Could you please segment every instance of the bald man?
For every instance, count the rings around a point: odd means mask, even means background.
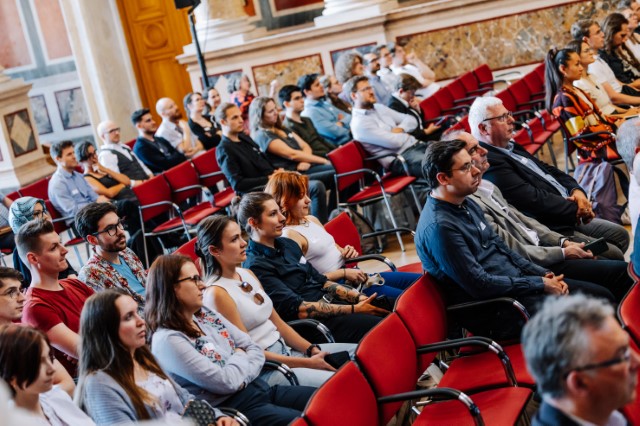
[[[192,137],[190,129],[187,122],[182,119],[182,114],[177,105],[172,99],[164,97],[158,100],[156,104],[156,111],[162,118],[162,122],[156,132],[156,136],[160,136],[170,142],[172,146],[189,158],[204,150],[204,146],[196,137]]]
[[[105,167],[118,173],[122,173],[131,179],[131,185],[132,187],[154,176],[149,168],[132,152],[131,148],[121,141],[120,128],[117,124],[110,120],[106,120],[98,124],[96,131],[103,143],[98,154],[98,161]]]

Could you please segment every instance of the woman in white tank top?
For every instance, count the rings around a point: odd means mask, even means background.
[[[339,343],[316,345],[311,343],[302,337],[281,318],[274,309],[272,301],[263,289],[261,283],[250,270],[238,267],[246,258],[247,242],[242,239],[240,226],[229,217],[216,215],[203,220],[198,227],[197,253],[202,260],[206,278],[206,287],[203,301],[205,306],[218,312],[240,329],[250,335],[251,339],[265,350],[266,359],[283,363],[291,367],[296,374],[301,385],[318,387],[330,377],[335,369],[326,362],[324,358],[328,353],[347,351],[352,358],[357,345]],[[265,370],[260,376],[271,385],[290,384],[281,374]]]
[[[363,271],[357,268],[346,268],[344,261],[361,255],[351,246],[341,247],[335,243],[334,239],[324,228],[317,218],[309,214],[309,208],[310,200],[307,194],[308,178],[296,172],[288,171],[276,171],[271,176],[264,191],[272,195],[280,207],[282,213],[286,218],[286,225],[283,231],[283,236],[291,239],[299,245],[307,261],[317,270],[326,276],[328,280],[357,286],[363,283],[368,279],[368,275]],[[420,274],[400,272],[384,272],[380,274],[384,280],[384,285],[369,286],[361,291],[368,296],[375,293],[395,299],[409,286],[419,278]]]

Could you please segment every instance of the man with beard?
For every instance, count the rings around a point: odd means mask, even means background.
[[[89,244],[93,246],[94,253],[80,271],[79,278],[83,282],[97,292],[111,288],[119,288],[124,290],[138,303],[140,312],[144,309],[146,273],[140,260],[134,252],[126,246],[126,238],[123,227],[114,207],[110,204],[92,203],[87,205],[78,212],[75,221],[78,232]]]
[[[176,103],[171,98],[160,98],[156,104],[156,112],[162,117],[162,121],[156,132],[156,137],[161,137],[169,141],[174,148],[189,158],[204,150],[202,143],[196,137],[192,138],[191,131],[187,121],[183,120],[182,114]]]
[[[151,114],[149,109],[144,108],[134,112],[131,117],[131,121],[137,129],[139,134],[133,150],[137,156],[154,174],[158,174],[186,161],[186,157],[172,146],[170,142],[163,138],[155,135],[158,127]]]
[[[380,61],[378,54],[371,52],[364,55],[363,57],[365,68],[364,74],[369,78],[370,85],[372,86],[378,101],[384,105],[388,105],[391,99],[392,87],[389,87],[381,78],[378,74],[378,72],[381,68]]]

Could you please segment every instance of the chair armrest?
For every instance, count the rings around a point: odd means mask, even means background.
[[[615,140],[616,136],[614,133],[606,131],[597,131],[599,132],[587,133],[570,137],[569,138],[568,140],[570,141],[587,138],[589,137],[601,135],[608,135],[613,138],[614,138]]]
[[[447,307],[447,311],[453,313],[467,309],[471,308],[484,307],[490,308],[493,304],[503,304],[511,307],[517,311],[523,318],[525,322],[529,320],[530,316],[528,312],[524,306],[519,302],[513,298],[505,297],[500,297],[502,298],[497,298],[485,300],[468,302],[463,303],[449,306]]]
[[[470,97],[466,97],[453,100],[454,104],[457,104],[465,102],[469,103],[475,100],[476,98],[476,96],[468,96]]]
[[[266,360],[263,366],[263,370],[269,370],[276,371],[282,374],[289,382],[293,386],[298,386],[299,382],[297,376],[289,366],[284,363],[273,361]]]
[[[224,176],[224,173],[221,171],[218,171],[209,173],[206,174],[198,175],[200,179],[205,179],[211,177],[220,176],[220,175]]]
[[[242,413],[234,408],[218,406],[217,408],[224,414],[235,419],[242,426],[249,426],[250,422],[248,418]]]
[[[178,193],[191,190],[197,189],[206,190],[207,188],[202,185],[191,185],[187,186],[171,190],[175,193]]]
[[[505,77],[505,76],[513,74],[519,76],[523,75],[522,74],[521,71],[508,71],[500,74],[496,74],[495,77],[502,78],[500,77]]]
[[[320,322],[316,320],[307,318],[308,319],[298,319],[287,322],[288,325],[295,329],[298,328],[312,328],[321,333],[326,340],[326,343],[335,343],[335,340],[332,335],[330,331],[325,325]]]
[[[377,254],[366,254],[368,255],[363,255],[346,260],[345,263],[348,265],[352,264],[356,264],[363,261],[371,260],[375,260],[386,264],[393,272],[397,272],[397,268],[391,260],[384,256]]]
[[[365,238],[376,237],[382,235],[395,233],[399,232],[403,232],[409,233],[413,236],[415,236],[415,231],[409,228],[403,227],[399,227],[397,228],[391,228],[386,230],[382,230],[364,234],[362,234],[361,238]]]

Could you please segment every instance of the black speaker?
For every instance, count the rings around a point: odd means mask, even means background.
[[[176,9],[180,9],[184,8],[195,7],[200,4],[200,0],[174,0]]]

